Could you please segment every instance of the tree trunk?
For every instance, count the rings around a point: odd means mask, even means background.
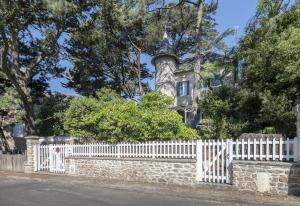
[[[15,28],[11,30],[11,39],[9,40],[6,35],[4,27],[0,27],[1,36],[4,46],[1,50],[0,55],[0,67],[12,84],[16,90],[21,100],[25,111],[25,115],[26,131],[27,135],[34,135],[35,131],[34,116],[33,105],[30,94],[30,89],[28,85],[33,76],[29,75],[26,75],[26,73],[22,71],[19,61],[19,43],[18,35],[19,33],[17,29]],[[33,68],[33,67],[29,68],[29,67],[25,69],[30,74]],[[11,53],[11,55],[8,54]],[[8,57],[11,56],[11,58]]]
[[[199,0],[197,4],[197,17],[196,32],[195,30],[196,36],[196,44],[197,42],[196,49],[197,49],[196,54],[195,73],[195,79],[197,80],[195,83],[194,94],[194,98],[196,101],[199,97],[200,93],[200,79],[201,61],[201,27],[203,16],[203,12],[204,0]]]
[[[30,98],[30,89],[22,79],[18,78],[13,74],[11,72],[7,67],[3,67],[3,70],[6,75],[11,82],[20,97],[21,100],[25,111],[25,115],[24,119],[26,124],[26,131],[27,135],[33,135],[35,134],[35,130],[34,117],[35,117],[33,109],[33,104]],[[22,85],[26,85],[27,86],[22,86]]]
[[[0,125],[0,142],[2,143],[2,147],[3,146],[5,151],[10,152],[11,150],[8,143],[7,139],[2,128],[2,125]]]
[[[33,105],[32,102],[28,102],[28,100],[26,103],[23,101],[25,113],[25,117],[26,131],[27,135],[35,135],[36,133],[34,117],[35,117],[33,109]]]
[[[141,51],[139,50],[137,63],[138,65],[137,64],[138,73],[137,71],[138,75],[137,73],[138,79],[139,88],[140,96],[142,97],[144,96],[144,92],[142,83],[141,74],[141,66],[140,61]]]

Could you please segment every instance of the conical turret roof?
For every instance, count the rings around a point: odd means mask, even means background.
[[[152,62],[153,64],[156,59],[161,57],[168,56],[174,58],[175,58],[176,61],[179,62],[179,60],[177,56],[175,54],[173,50],[171,42],[166,31],[165,32],[162,40],[159,44],[159,48],[160,47],[158,51],[154,57],[153,56]]]

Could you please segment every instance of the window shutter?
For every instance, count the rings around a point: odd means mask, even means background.
[[[186,85],[187,89],[186,87],[187,91],[186,94],[189,95],[189,89],[190,91],[189,84],[189,80],[188,82],[187,80]]]
[[[178,81],[176,84],[176,90],[177,96],[180,96],[180,92],[179,83]]]

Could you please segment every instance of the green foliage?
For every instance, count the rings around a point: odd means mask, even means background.
[[[42,99],[42,103],[39,109],[36,120],[37,134],[45,136],[63,135],[67,134],[63,127],[64,117],[64,111],[68,108],[71,97],[70,97],[57,93],[53,94],[50,94]]]
[[[0,116],[1,120],[0,125],[2,127],[6,125],[7,125],[21,121],[24,116],[24,111],[21,106],[22,104],[21,100],[19,98],[17,93],[13,87],[7,87],[3,90],[5,91],[0,96]]]
[[[44,92],[48,85],[49,78],[53,77],[62,77],[66,68],[61,64],[61,60],[65,57],[66,52],[62,48],[63,41],[70,30],[77,28],[80,23],[86,16],[86,12],[90,1],[47,0],[33,1],[24,1],[20,0],[10,1],[0,1],[0,57],[1,61],[0,68],[0,72],[5,74],[10,83],[15,89],[19,97],[22,102],[22,106],[25,112],[24,120],[26,124],[27,135],[35,135],[36,129],[34,124],[35,118],[33,107],[36,92]]]
[[[95,94],[100,88],[107,87],[111,88],[126,97],[133,98],[140,93],[139,88],[139,82],[144,90],[149,90],[148,85],[141,81],[151,76],[151,73],[147,70],[145,65],[140,62],[140,56],[142,51],[144,51],[145,33],[146,18],[143,10],[145,6],[142,1],[118,1],[111,0],[107,1],[94,1],[94,6],[89,12],[89,17],[83,20],[77,29],[72,30],[68,44],[67,50],[75,67],[70,72],[70,77],[67,86],[73,88],[79,93],[86,96]]]
[[[261,133],[266,134],[275,134],[276,133],[276,129],[273,127],[265,127],[261,132]]]
[[[197,40],[198,36],[196,31],[197,17],[197,6],[201,2],[195,3],[184,1],[178,4],[178,0],[164,1],[157,0],[151,1],[147,0],[131,1],[117,1],[111,0],[107,1],[99,0],[94,2],[93,9],[90,9],[88,18],[83,19],[79,27],[70,32],[70,38],[66,49],[69,53],[74,66],[70,72],[68,86],[84,96],[95,95],[96,91],[104,87],[108,87],[113,89],[123,96],[133,99],[137,96],[141,96],[140,85],[144,91],[150,91],[146,81],[153,76],[146,64],[141,64],[141,54],[146,55],[155,55],[160,48],[163,34],[166,29],[173,46],[172,49],[177,56],[183,59],[189,59],[189,61],[194,63],[199,60],[196,54],[199,52],[198,46],[201,48],[201,52],[206,53],[210,50],[215,49],[223,49],[226,47],[222,41],[225,36],[231,34],[230,30],[226,30],[223,34],[219,34],[216,29],[216,22],[213,16],[217,6],[213,3],[204,1],[204,8],[200,41]]]
[[[161,110],[166,109],[173,103],[173,99],[170,97],[162,95],[159,91],[156,91],[149,93],[142,98],[138,106],[145,110],[153,110],[153,111],[157,110]]]
[[[279,0],[261,0],[258,5],[258,10],[256,15],[247,28],[245,37],[241,41],[235,58],[239,59],[243,62],[244,68],[244,76],[239,87],[234,88],[228,87],[221,87],[210,92],[200,103],[200,108],[203,109],[210,126],[208,129],[202,131],[202,135],[215,138],[230,137],[237,137],[244,132],[251,132],[280,133],[286,136],[291,136],[295,135],[295,116],[292,111],[292,107],[300,98],[300,65],[299,61],[300,57],[300,20],[299,16],[300,12],[300,2],[298,1],[292,6],[288,5]]]
[[[235,98],[235,89],[229,88],[231,87],[222,86],[209,92],[203,99],[201,99],[199,107],[201,108],[201,110],[205,115],[204,124],[203,128],[200,133],[203,138],[208,139],[224,139],[231,138],[239,133],[239,130],[241,126],[239,123],[235,122],[235,116],[236,116],[235,112],[237,101]]]
[[[136,142],[152,140],[167,140],[180,138],[185,139],[197,138],[199,134],[194,130],[189,128],[182,122],[181,117],[177,112],[168,110],[168,107],[171,102],[169,97],[164,96],[158,92],[149,93],[143,97],[139,103],[124,99],[117,95],[114,91],[104,88],[99,92],[97,92],[96,97],[83,97],[72,100],[69,108],[65,113],[65,118],[64,127],[70,134],[76,137],[85,139],[92,138],[100,141],[117,142],[123,141],[128,142]]]
[[[248,89],[239,89],[222,86],[213,90],[205,96],[205,98],[200,101],[200,107],[206,116],[207,119],[205,124],[209,128],[205,128],[201,133],[204,138],[213,138],[217,139],[222,138],[235,138],[245,132],[261,132],[264,128],[269,127],[275,128],[274,129],[273,133],[280,133],[286,136],[293,136],[295,131],[295,116],[290,107],[289,102],[285,95],[273,96],[270,91],[257,91],[253,92]]]
[[[289,9],[285,10],[285,12],[281,12],[284,6],[277,5],[279,1],[262,1],[261,3],[259,15],[254,25],[250,24],[246,35],[240,43],[239,55],[246,65],[244,87],[258,91],[269,90],[274,96],[285,94],[293,105],[300,97],[300,74],[299,70],[300,62],[300,28],[300,20],[299,16],[300,12],[300,5],[299,1]]]

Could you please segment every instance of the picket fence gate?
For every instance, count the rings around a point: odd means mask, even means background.
[[[125,158],[142,158],[165,159],[196,159],[197,172],[196,176],[198,181],[220,183],[231,183],[231,165],[233,160],[271,161],[296,161],[297,153],[297,138],[284,140],[281,138],[279,139],[270,139],[224,140],[215,140],[165,141],[157,141],[134,144],[125,143],[109,144],[104,142],[91,144],[61,144],[39,145],[35,146],[35,171],[43,171],[57,173],[64,173],[64,161],[65,157],[102,157]]]

